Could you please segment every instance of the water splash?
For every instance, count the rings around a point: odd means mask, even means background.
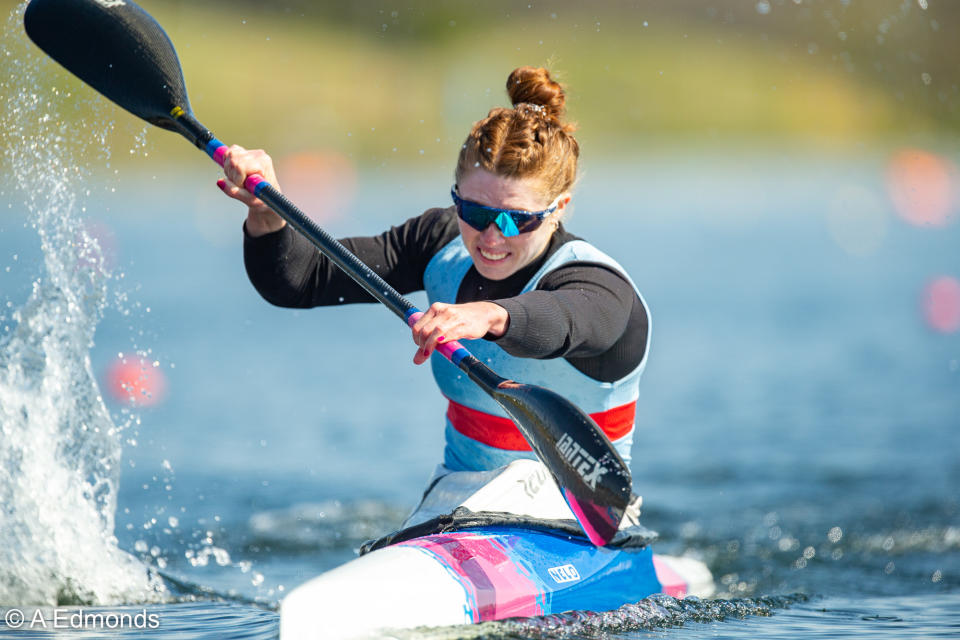
[[[5,24],[1,54],[6,70],[0,79],[4,156],[8,176],[24,196],[23,206],[39,236],[42,252],[42,273],[34,282],[29,298],[11,316],[16,325],[0,342],[0,602],[44,605],[69,603],[100,604],[155,601],[163,597],[163,584],[146,566],[119,548],[113,532],[122,449],[121,436],[128,424],[115,425],[102,399],[91,368],[90,355],[95,329],[106,308],[109,276],[100,247],[77,215],[89,172],[78,158],[87,145],[96,144],[101,150],[113,125],[94,114],[98,109],[82,109],[83,122],[71,122],[66,109],[86,106],[72,94],[81,86],[53,69],[30,44],[21,28],[25,3],[17,7]]]

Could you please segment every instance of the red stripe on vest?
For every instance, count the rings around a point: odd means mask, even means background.
[[[518,429],[510,419],[485,413],[457,403],[451,400],[448,405],[447,416],[456,431],[465,436],[494,448],[516,451],[530,451],[530,447]],[[624,405],[590,415],[610,440],[616,440],[628,434],[634,425],[636,409],[636,401]]]

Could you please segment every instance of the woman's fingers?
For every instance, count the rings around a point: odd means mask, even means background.
[[[223,158],[224,160],[223,165],[224,173],[229,181],[235,185],[242,185],[246,178],[253,170],[250,159],[250,152],[238,145],[231,145],[224,154]]]
[[[270,156],[262,150],[248,150],[237,145],[229,146],[224,155],[223,169],[227,180],[218,180],[217,185],[226,195],[247,205],[248,215],[245,225],[246,232],[254,238],[283,228],[286,222],[262,201],[246,190],[245,183],[250,175],[259,175],[279,191],[280,189]]]
[[[258,174],[276,186],[276,179],[271,157],[261,149],[248,150],[238,145],[231,145],[224,154],[224,162],[223,166],[226,177],[236,185],[242,185],[249,175]]]
[[[430,354],[426,353],[423,349],[418,348],[414,355],[413,361],[415,365],[420,365],[429,360]]]
[[[424,312],[411,328],[413,341],[419,346],[422,346],[425,336],[432,327],[435,322],[437,313],[436,309],[440,303],[434,303]]]
[[[427,360],[435,348],[438,339],[442,334],[442,329],[448,316],[447,308],[451,306],[441,303],[434,303],[418,320],[412,327],[412,339],[419,347],[414,357],[415,364],[421,364]]]
[[[440,344],[463,339],[472,339],[481,338],[490,333],[494,335],[503,335],[510,317],[504,309],[495,303],[485,302],[470,303],[453,305],[434,302],[412,327],[412,338],[419,348],[414,357],[415,364],[424,363]]]
[[[427,361],[439,345],[448,341],[444,336],[440,335],[440,328],[431,333],[430,337],[425,340],[424,345],[418,348],[414,356],[414,363],[419,365]]]
[[[433,353],[439,343],[442,336],[442,330],[438,325],[428,334],[426,338],[421,344],[421,350],[425,355],[427,357]]]
[[[218,179],[217,185],[227,196],[237,200],[245,204],[249,207],[259,206],[264,203],[244,189],[239,187],[224,179]]]
[[[238,145],[232,145],[225,151],[223,166],[225,176],[233,185],[243,188],[246,180],[250,175],[259,175],[276,188],[279,189],[271,157],[262,150],[248,150]]]

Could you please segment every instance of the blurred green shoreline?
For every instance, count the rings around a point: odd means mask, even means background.
[[[773,0],[705,4],[686,0],[668,2],[540,3],[494,1],[481,6],[464,2],[409,2],[399,6],[368,0],[348,4],[316,6],[304,0],[272,3],[141,1],[166,29],[179,52],[195,114],[225,142],[266,148],[276,156],[318,151],[347,157],[357,167],[451,165],[471,123],[507,101],[503,85],[510,70],[522,64],[548,65],[568,86],[568,108],[587,158],[602,155],[611,161],[667,148],[762,148],[836,153],[913,144],[950,148],[960,133],[960,97],[952,61],[959,46],[949,35],[960,14],[960,3],[921,8],[917,2]],[[41,65],[45,83],[97,104],[92,92],[48,60]],[[183,143],[176,135],[150,131],[148,148],[152,161],[182,159]],[[147,127],[111,106],[104,107],[121,134]],[[22,3],[0,0],[8,16]],[[114,161],[126,165],[129,159],[118,153]],[[89,112],[79,108],[78,121]]]

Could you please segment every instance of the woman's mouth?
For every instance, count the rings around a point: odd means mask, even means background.
[[[491,261],[500,261],[506,258],[510,254],[507,252],[495,252],[486,250],[478,246],[478,251],[481,256],[485,259]]]

